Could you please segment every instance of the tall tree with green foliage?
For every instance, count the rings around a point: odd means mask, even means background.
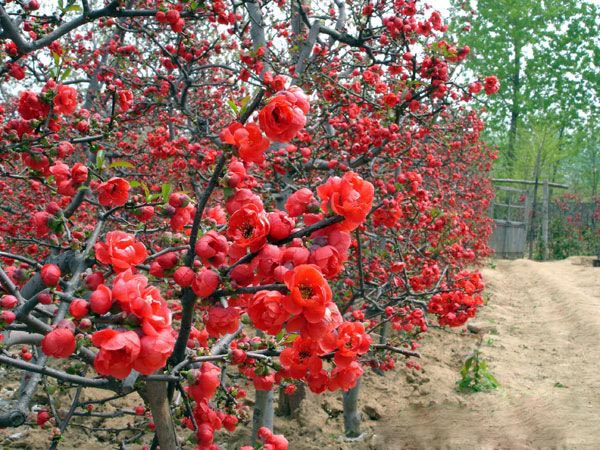
[[[600,22],[596,5],[580,0],[452,0],[451,19],[453,30],[468,31],[460,40],[475,50],[466,66],[477,75],[495,74],[503,84],[500,93],[488,101],[488,132],[492,142],[500,146],[500,171],[509,176],[514,173],[520,129],[529,127],[541,120],[554,123],[561,139],[589,127],[590,122],[597,119],[595,111],[599,106],[599,64]]]

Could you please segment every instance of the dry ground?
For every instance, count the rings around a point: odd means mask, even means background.
[[[424,371],[418,372],[402,368],[382,377],[371,373],[365,378],[360,400],[365,412],[364,437],[357,442],[344,442],[339,436],[342,429],[341,403],[337,395],[309,396],[296,419],[276,418],[276,431],[284,433],[290,441],[290,450],[435,450],[511,450],[534,449],[600,450],[600,268],[592,268],[590,258],[571,258],[563,261],[539,263],[526,260],[496,261],[496,267],[483,269],[490,302],[481,311],[475,323],[484,331],[477,335],[463,330],[431,329],[422,346]],[[463,361],[479,344],[492,372],[501,385],[496,391],[472,394],[457,394],[455,387]],[[0,431],[0,448],[44,448],[48,434],[21,426],[22,438],[12,441],[3,440],[8,430]],[[111,449],[115,446],[86,436],[83,429],[70,431],[61,449],[76,448],[80,450]],[[247,442],[247,430],[239,429],[224,449],[232,450]]]
[[[297,449],[373,449],[382,450],[421,449],[474,450],[503,449],[510,450],[533,449],[600,450],[600,269],[591,267],[590,258],[571,258],[563,261],[539,263],[527,260],[497,261],[495,268],[484,268],[484,277],[488,286],[489,302],[475,321],[488,330],[482,337],[482,353],[501,386],[497,391],[472,394],[459,394],[454,390],[464,358],[476,347],[481,335],[455,331],[432,330],[422,347],[424,370],[422,374],[400,371],[381,377],[369,375],[361,401],[381,414],[380,420],[366,422],[369,435],[360,443],[325,442],[319,438],[319,421],[311,421],[317,429],[308,439],[290,434]],[[326,424],[324,432],[339,430]],[[314,400],[322,405],[333,400]],[[332,421],[340,428],[339,418]],[[319,411],[306,411],[316,415]]]

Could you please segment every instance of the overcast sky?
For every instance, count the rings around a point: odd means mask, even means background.
[[[426,2],[428,3],[435,9],[441,12],[446,12],[450,6],[450,1],[448,0],[430,0]]]

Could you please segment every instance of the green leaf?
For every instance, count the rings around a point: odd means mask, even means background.
[[[150,201],[151,194],[149,189],[145,182],[141,182],[141,185],[144,191],[146,199],[146,201]]]
[[[231,99],[230,98],[227,102],[228,105],[235,114],[238,115],[239,113],[239,109],[236,103]]]
[[[170,194],[173,188],[174,187],[170,184],[166,183],[161,186],[161,197],[164,203],[165,202],[166,203],[168,201],[169,197]]]
[[[70,67],[67,67],[63,72],[60,77],[60,80],[63,81],[71,74],[72,70]]]
[[[96,167],[98,170],[102,170],[105,160],[105,152],[102,150],[101,150],[97,152],[96,157]]]
[[[109,168],[125,167],[126,168],[135,168],[135,165],[130,162],[121,160],[120,160],[112,162],[109,166]]]

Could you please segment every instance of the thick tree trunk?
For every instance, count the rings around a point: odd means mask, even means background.
[[[177,444],[177,439],[167,396],[167,383],[160,381],[148,381],[142,393],[142,397],[152,413],[156,433],[161,450],[176,450],[179,448]]]
[[[344,428],[344,433],[347,438],[355,438],[361,435],[360,430],[361,418],[358,399],[360,390],[360,378],[355,387],[346,392],[343,393],[343,406]]]
[[[273,390],[266,391],[258,390],[255,397],[255,404],[253,414],[253,443],[255,443],[258,430],[262,427],[266,427],[272,430],[273,426],[274,411],[273,404]]]
[[[277,414],[280,416],[293,417],[297,415],[301,404],[306,395],[305,385],[301,383],[296,385],[296,391],[292,394],[286,394],[282,385],[279,390]]]

